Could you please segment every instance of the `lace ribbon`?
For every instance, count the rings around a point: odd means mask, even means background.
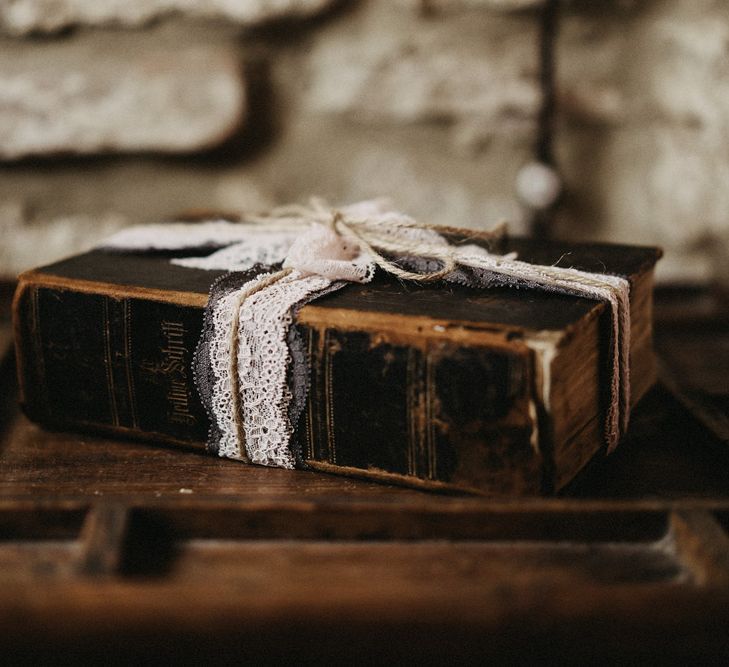
[[[188,267],[231,272],[213,285],[205,319],[205,326],[196,355],[196,383],[212,420],[208,447],[222,456],[272,466],[295,468],[294,431],[309,387],[306,361],[293,324],[295,310],[323,293],[338,289],[350,282],[370,282],[377,267],[401,279],[422,282],[444,280],[482,288],[498,285],[521,285],[606,301],[611,314],[610,358],[612,362],[609,406],[606,417],[605,436],[610,452],[627,428],[630,403],[629,351],[630,347],[629,283],[625,278],[552,266],[539,266],[518,260],[515,255],[495,255],[478,244],[455,245],[448,242],[449,235],[490,241],[503,235],[503,227],[481,232],[418,223],[406,215],[388,210],[381,201],[367,201],[334,210],[315,198],[308,206],[284,206],[264,216],[251,216],[242,223],[216,221],[186,225],[150,225],[128,229],[111,238],[104,247],[119,250],[179,250],[200,247],[221,248],[206,256],[174,259],[174,263]]]

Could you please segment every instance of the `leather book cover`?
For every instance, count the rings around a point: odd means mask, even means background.
[[[599,423],[604,404],[605,304],[578,297],[507,287],[481,290],[451,285],[415,286],[380,275],[370,284],[349,286],[301,308],[297,321],[308,348],[311,370],[311,389],[298,431],[301,465],[331,472],[358,475],[431,488],[450,488],[493,494],[532,494],[552,491],[567,482],[601,447]],[[30,418],[52,429],[89,431],[203,447],[209,422],[195,389],[192,374],[192,356],[199,336],[210,284],[222,273],[172,265],[165,253],[134,254],[93,251],[21,275],[14,306],[17,355],[23,407]],[[517,250],[521,258],[541,264],[553,263],[626,276],[631,280],[634,339],[630,363],[641,372],[633,392],[636,400],[653,379],[650,338],[651,276],[659,252],[653,248],[607,245],[572,245],[508,239],[509,250]],[[584,357],[583,365],[552,362],[551,390],[582,380],[588,389],[546,411],[543,349],[534,340],[549,339],[565,360]]]

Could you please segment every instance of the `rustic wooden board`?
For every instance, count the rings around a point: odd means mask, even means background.
[[[658,303],[660,316],[666,324],[657,330],[655,343],[659,354],[663,360],[662,375],[664,381],[684,406],[694,414],[704,427],[712,431],[725,450],[729,450],[729,309],[726,302],[726,295],[722,295],[692,290],[667,290]],[[687,302],[691,302],[691,308],[686,307]]]
[[[14,660],[175,661],[236,662],[266,659],[291,662],[313,659],[364,662],[378,660],[583,661],[593,658],[627,661],[653,660],[719,662],[729,657],[729,468],[716,438],[663,389],[650,395],[637,412],[628,441],[614,456],[596,463],[558,498],[509,501],[435,494],[309,472],[264,469],[211,458],[194,451],[44,432],[16,412],[10,364],[1,364],[0,481],[0,654]]]
[[[490,506],[481,501],[423,499],[419,504],[342,501],[214,501],[189,499],[140,502],[7,500],[0,502],[0,523],[5,540],[0,546],[0,648],[43,659],[62,652],[78,657],[101,659],[111,647],[116,657],[156,659],[194,655],[235,656],[244,648],[247,659],[401,657],[453,659],[513,656],[520,659],[602,656],[637,659],[658,655],[720,657],[729,649],[725,630],[729,606],[729,540],[725,532],[728,515],[725,505],[682,508],[644,503],[633,509],[608,504],[560,502]]]

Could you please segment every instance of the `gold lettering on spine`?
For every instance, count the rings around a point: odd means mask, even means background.
[[[136,411],[136,398],[132,370],[131,320],[131,308],[129,299],[125,299],[123,305],[123,334],[125,350],[125,369],[132,425],[131,423],[132,428],[138,428],[138,421]]]
[[[333,387],[333,375],[332,371],[333,359],[333,354],[336,350],[336,346],[331,345],[331,341],[328,328],[324,333],[324,407],[326,416],[327,434],[327,438],[329,450],[329,462],[336,465],[336,453],[334,433]]]
[[[166,398],[170,407],[167,416],[171,422],[181,424],[192,425],[196,423],[197,419],[190,411],[190,394],[189,383],[190,371],[188,365],[190,351],[185,344],[185,338],[186,330],[182,322],[172,322],[164,320],[161,323],[161,331],[164,342],[160,352],[162,356],[161,360],[156,362],[145,361],[141,365],[142,369],[153,374],[163,376],[166,381]]]
[[[110,408],[111,419],[114,426],[119,426],[120,422],[115,390],[113,366],[111,340],[109,305],[109,299],[104,299],[103,304],[103,323],[104,345],[104,359]]]
[[[161,351],[163,355],[163,368],[170,379],[168,387],[167,397],[172,409],[169,415],[170,420],[176,423],[193,424],[196,420],[189,410],[189,404],[190,398],[188,388],[189,384],[188,379],[189,373],[186,361],[189,352],[184,341],[186,331],[182,323],[163,321],[161,325],[166,344]]]
[[[437,478],[436,448],[436,443],[434,423],[434,407],[435,377],[434,360],[429,352],[425,360],[425,385],[426,407],[427,459],[427,473],[428,479],[433,480]]]
[[[314,419],[313,408],[314,402],[313,398],[315,390],[315,370],[317,367],[317,363],[312,363],[311,378],[306,410],[307,412],[306,425],[307,429],[307,459],[312,461],[315,457],[314,448],[315,437],[314,432]],[[307,329],[308,351],[308,360],[315,360],[313,343],[315,333],[314,329]]]
[[[415,348],[409,348],[408,353],[407,382],[408,408],[408,424],[409,442],[408,453],[409,475],[424,478],[428,476],[429,445],[428,433],[429,403],[427,394],[426,371],[428,352],[424,352]]]

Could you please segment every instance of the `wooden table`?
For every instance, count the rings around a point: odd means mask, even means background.
[[[666,362],[665,387],[656,388],[639,406],[627,441],[615,454],[584,471],[560,498],[501,501],[461,496],[445,496],[308,472],[264,469],[206,457],[195,452],[42,431],[16,412],[10,357],[0,366],[0,654],[9,659],[60,660],[241,662],[264,659],[296,663],[312,659],[370,662],[382,659],[523,662],[539,659],[581,662],[597,657],[636,662],[649,658],[707,663],[729,657],[729,446],[722,425],[721,364],[685,350],[728,344],[729,325],[713,311],[699,327],[686,325],[668,299],[657,342]],[[688,366],[693,369],[690,384],[680,382]]]

